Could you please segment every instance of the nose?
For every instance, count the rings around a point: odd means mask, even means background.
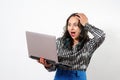
[[[72,24],[71,29],[72,30],[74,30],[74,26]]]

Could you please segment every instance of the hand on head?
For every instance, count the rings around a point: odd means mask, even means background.
[[[80,17],[77,18],[79,19],[81,24],[82,24],[84,27],[87,22],[88,24],[88,19],[85,14],[81,13],[76,14]]]

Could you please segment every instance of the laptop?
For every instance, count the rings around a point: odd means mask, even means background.
[[[58,60],[58,58],[56,48],[56,37],[52,35],[45,34],[39,33],[28,31],[26,31],[26,38],[27,42],[28,54],[30,58],[34,59],[39,60],[40,56],[41,57],[45,58],[47,62],[51,64],[55,64],[57,66],[67,68],[71,66],[68,65],[59,63]]]

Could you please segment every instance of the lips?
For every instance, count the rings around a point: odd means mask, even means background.
[[[71,32],[70,35],[71,33],[71,37],[75,37],[75,32]]]

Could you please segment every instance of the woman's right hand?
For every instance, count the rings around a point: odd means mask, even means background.
[[[47,68],[51,67],[52,65],[53,64],[48,64],[46,60],[44,58],[40,57],[41,58],[37,61],[42,64]]]

